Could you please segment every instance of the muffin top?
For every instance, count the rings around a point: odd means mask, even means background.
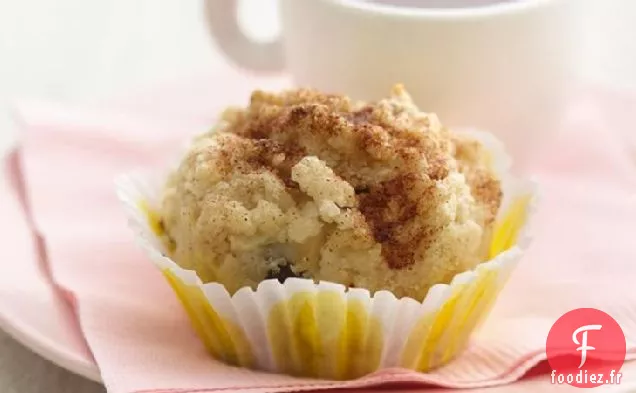
[[[501,185],[492,168],[489,155],[480,142],[442,127],[436,116],[419,110],[401,85],[396,85],[389,98],[371,103],[354,101],[345,96],[325,94],[311,89],[301,89],[272,94],[260,91],[253,92],[248,107],[227,109],[212,131],[198,137],[166,185],[161,218],[178,263],[192,267],[209,280],[231,280],[223,272],[242,278],[236,286],[251,285],[271,275],[271,270],[354,285],[361,284],[372,290],[384,288],[381,276],[376,283],[371,276],[403,270],[427,275],[419,278],[418,291],[449,279],[459,270],[473,267],[483,256],[484,243],[503,199]],[[369,266],[348,266],[353,251],[365,253]],[[389,284],[387,289],[410,295],[410,290],[401,291]]]

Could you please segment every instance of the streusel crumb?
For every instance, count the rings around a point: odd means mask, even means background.
[[[246,285],[254,287],[266,278],[304,277],[335,282],[371,290],[388,289],[396,295],[422,299],[433,284],[449,282],[453,276],[483,261],[493,223],[502,199],[501,183],[492,170],[489,154],[478,141],[452,132],[442,126],[436,116],[419,110],[401,85],[397,85],[388,99],[370,103],[353,101],[345,96],[324,94],[310,89],[300,89],[274,94],[257,91],[253,93],[248,108],[228,108],[212,131],[198,137],[178,168],[171,176],[166,187],[160,215],[173,249],[173,259],[183,267],[195,269],[203,281],[221,281],[231,293]]]

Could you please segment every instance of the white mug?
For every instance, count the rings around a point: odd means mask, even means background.
[[[296,84],[335,93],[343,93],[358,99],[377,99],[386,96],[393,84],[402,82],[422,110],[437,113],[443,123],[452,127],[474,127],[489,130],[502,139],[518,162],[526,160],[533,149],[556,129],[576,70],[577,49],[575,0],[279,0],[283,36],[276,42],[263,44],[250,41],[239,29],[236,16],[236,0],[207,0],[206,11],[210,27],[220,47],[234,62],[243,67],[262,71],[287,70]]]

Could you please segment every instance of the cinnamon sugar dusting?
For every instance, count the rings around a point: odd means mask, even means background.
[[[248,107],[227,109],[212,132],[199,137],[167,184],[162,211],[165,228],[177,245],[173,257],[179,264],[195,268],[204,281],[222,281],[231,291],[246,285],[255,285],[267,277],[275,277],[282,268],[286,277],[294,275],[336,282],[372,290],[389,289],[399,296],[422,297],[431,286],[475,265],[483,256],[479,252],[501,203],[501,187],[490,166],[487,153],[479,142],[453,133],[442,127],[435,116],[419,111],[402,86],[396,86],[390,98],[373,103],[357,102],[344,96],[324,94],[308,88],[273,94],[257,91],[253,93]]]

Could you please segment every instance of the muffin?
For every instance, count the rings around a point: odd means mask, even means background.
[[[384,367],[403,367],[424,371],[445,363],[461,352],[472,330],[485,316],[526,244],[524,231],[534,191],[527,182],[513,178],[501,164],[504,154],[494,137],[474,132],[455,132],[443,127],[434,114],[421,112],[401,85],[396,85],[389,98],[373,102],[359,102],[346,97],[303,88],[274,94],[255,90],[247,107],[226,109],[210,132],[196,136],[176,167],[160,175],[132,174],[120,178],[117,192],[127,208],[133,228],[182,301],[202,339],[215,357],[233,364],[292,374],[333,379],[354,378]]]
[[[221,282],[232,293],[245,286],[255,287],[264,279],[299,277],[333,282],[374,291],[385,289],[400,297],[406,296],[422,300],[432,285],[449,282],[456,274],[471,269],[486,258],[490,233],[502,199],[501,184],[481,144],[473,139],[456,135],[441,126],[436,116],[419,112],[402,86],[396,86],[390,98],[374,103],[359,103],[344,97],[303,89],[274,94],[255,92],[248,108],[227,110],[213,131],[199,137],[168,181],[159,212],[173,259],[182,267],[195,270],[204,282]]]

